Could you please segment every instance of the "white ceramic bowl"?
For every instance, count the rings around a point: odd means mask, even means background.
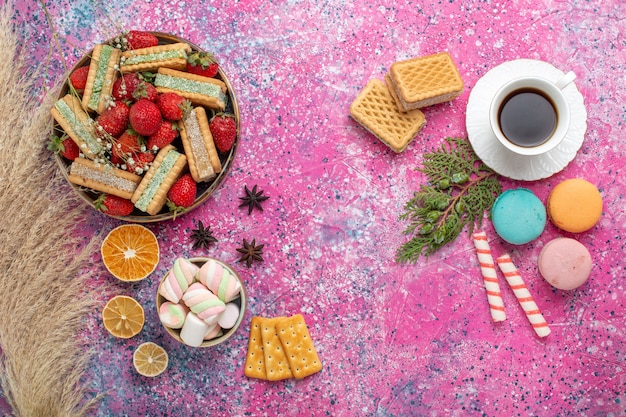
[[[205,263],[211,259],[217,261],[224,267],[239,281],[241,288],[239,297],[230,302],[237,304],[239,308],[239,316],[233,327],[224,331],[220,336],[209,340],[205,340],[199,347],[211,347],[222,343],[229,339],[238,329],[242,321],[246,311],[247,301],[247,295],[244,283],[238,273],[228,264],[218,259],[206,257],[195,257],[188,260],[200,267]],[[163,325],[164,329],[175,339],[179,342],[185,344],[180,336],[180,329],[173,329]],[[167,301],[157,290],[156,303],[157,315],[158,315],[161,305]],[[165,280],[170,271],[169,269],[168,272],[161,278],[159,285]]]

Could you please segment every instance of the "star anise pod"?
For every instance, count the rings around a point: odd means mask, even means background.
[[[246,195],[238,198],[243,201],[238,207],[248,206],[248,214],[250,215],[255,207],[262,212],[263,210],[261,203],[269,198],[269,196],[264,196],[262,190],[257,191],[257,185],[254,185],[251,191],[248,187],[244,185]]]
[[[250,242],[243,238],[243,247],[235,249],[242,254],[238,262],[245,262],[248,269],[252,265],[254,261],[262,262],[264,261],[262,256],[264,244],[256,246],[255,238]]]
[[[211,231],[209,226],[205,228],[201,220],[197,221],[197,229],[192,230],[191,238],[194,242],[192,248],[195,249],[202,248],[207,248],[213,243],[217,242],[217,239],[213,235]]]

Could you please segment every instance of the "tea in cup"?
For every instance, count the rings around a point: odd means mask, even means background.
[[[575,78],[574,72],[569,72],[556,82],[537,76],[524,76],[511,80],[499,89],[492,100],[490,108],[489,118],[492,131],[501,144],[514,153],[527,156],[538,155],[548,152],[558,146],[565,137],[570,125],[570,111],[568,102],[562,90],[570,84]]]

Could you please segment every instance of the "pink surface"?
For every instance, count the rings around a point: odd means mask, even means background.
[[[242,112],[242,138],[232,170],[220,189],[200,209],[171,221],[151,225],[161,244],[161,261],[152,277],[134,285],[119,284],[101,268],[94,270],[93,286],[113,285],[119,292],[137,297],[147,311],[147,324],[139,335],[127,341],[110,338],[99,321],[99,310],[86,319],[85,338],[96,353],[87,380],[91,390],[105,393],[96,415],[243,415],[424,416],[509,415],[570,416],[620,415],[626,412],[624,234],[626,228],[623,127],[626,120],[624,2],[550,1],[483,2],[479,1],[411,2],[277,1],[216,2],[155,0],[148,3],[111,0],[94,10],[92,1],[65,1],[47,5],[60,36],[63,55],[70,66],[86,51],[121,28],[139,28],[174,33],[214,52],[231,78]],[[587,232],[571,236],[549,225],[536,242],[516,247],[498,239],[489,221],[484,224],[494,257],[509,252],[553,333],[545,339],[537,338],[506,282],[500,280],[508,320],[492,323],[473,244],[467,230],[451,245],[412,266],[394,263],[395,249],[405,241],[398,215],[424,178],[416,170],[424,152],[440,146],[446,136],[465,136],[465,109],[472,87],[491,67],[515,58],[539,59],[575,73],[588,112],[588,128],[582,148],[566,169],[550,178],[532,183],[502,179],[503,188],[529,187],[544,202],[554,186],[566,178],[581,177],[597,185],[604,199],[604,212],[599,224]],[[154,304],[158,281],[178,256],[215,256],[233,265],[245,281],[250,303],[242,326],[226,345],[198,351],[178,344],[161,328]],[[459,98],[424,110],[428,124],[402,155],[388,149],[349,118],[349,104],[371,77],[381,79],[394,61],[447,50],[454,58],[467,87]],[[268,383],[243,376],[250,317],[290,315],[303,312],[325,369],[307,379]],[[538,274],[537,257],[544,244],[558,236],[574,237],[588,247],[595,265],[588,283],[573,292],[553,290]],[[50,46],[57,52],[39,2],[17,2],[16,26],[34,63],[45,62]],[[154,380],[139,376],[132,367],[132,350],[146,340],[165,346],[170,356],[170,368]],[[245,238],[265,245],[264,262],[246,269],[235,252]],[[270,196],[259,213],[237,208],[244,187],[256,184]],[[189,235],[198,219],[210,226],[219,242],[206,250],[192,250]],[[119,223],[96,213],[88,213],[84,233],[107,233]],[[63,74],[62,64],[51,62],[48,75],[53,78]],[[0,410],[8,412],[0,397]]]

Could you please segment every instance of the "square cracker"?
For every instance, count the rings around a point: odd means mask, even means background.
[[[263,343],[263,351],[265,363],[267,380],[276,381],[293,377],[286,355],[280,340],[275,326],[283,317],[275,318],[264,318],[261,324],[261,335]]]
[[[308,331],[304,318],[301,314],[297,314],[288,318],[281,319],[277,321],[276,328],[278,332],[278,336],[282,344],[293,375],[298,379],[303,378],[319,371],[322,369],[322,365]]]
[[[391,92],[383,82],[377,79],[371,79],[351,104],[350,111],[352,118],[395,152],[402,152],[415,137],[426,123],[424,115],[419,109],[404,112],[399,109]]]
[[[267,379],[261,332],[262,321],[266,319],[259,317],[253,317],[251,320],[249,341],[248,342],[248,348],[244,372],[245,375],[252,378]]]

